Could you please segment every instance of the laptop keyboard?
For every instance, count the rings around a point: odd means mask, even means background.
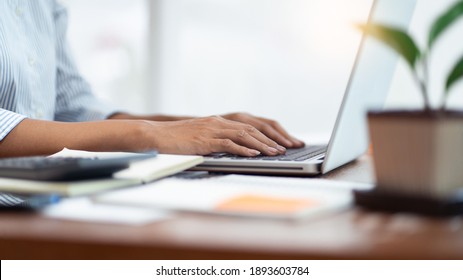
[[[275,156],[263,156],[263,155],[255,157],[245,157],[233,155],[225,153],[220,153],[211,155],[211,157],[217,159],[252,160],[278,161],[304,161],[325,153],[327,149],[327,146],[307,146],[302,148],[296,149],[288,149],[286,153],[287,154]]]

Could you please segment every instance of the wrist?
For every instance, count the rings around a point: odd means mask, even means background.
[[[150,126],[147,121],[131,120],[107,120],[102,122],[77,123],[73,124],[76,132],[69,140],[73,143],[70,148],[82,150],[97,151],[106,151],[111,152],[115,151],[128,152],[141,152],[151,150],[154,148],[150,147],[147,134]]]
[[[114,121],[108,121],[109,123],[113,123],[117,126],[109,131],[112,133],[108,134],[109,138],[103,141],[109,143],[113,143],[111,150],[115,150],[133,152],[143,152],[152,150],[156,149],[154,139],[151,138],[153,134],[149,132],[153,129],[153,122],[142,120],[118,120]]]

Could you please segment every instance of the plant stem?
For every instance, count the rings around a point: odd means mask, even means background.
[[[429,57],[430,51],[428,48],[423,56],[423,64],[424,76],[424,80],[426,84],[426,86],[429,90]],[[441,111],[445,111],[447,104],[447,95],[445,92],[442,96],[442,98],[439,109]]]
[[[430,103],[429,99],[427,86],[425,82],[419,78],[418,74],[414,68],[413,70],[413,76],[420,89],[424,102],[425,107],[424,110],[426,111],[430,111],[431,109]]]
[[[425,110],[430,110],[430,106],[429,87],[429,50],[427,50],[423,55],[422,59],[423,63],[423,81],[421,81],[421,89],[425,98],[427,104]]]

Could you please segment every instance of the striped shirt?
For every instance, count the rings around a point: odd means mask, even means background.
[[[67,13],[65,8],[55,0],[0,0],[0,142],[25,118],[71,122],[89,121],[105,119],[116,111],[103,103],[94,96],[89,85],[79,73],[74,62],[66,39],[67,21]]]
[[[0,193],[0,209],[3,207],[17,207],[23,205],[26,201],[17,195],[14,196],[6,193]]]
[[[0,0],[0,142],[25,118],[73,122],[100,120],[105,119],[116,111],[102,102],[93,95],[89,85],[80,75],[73,60],[66,40],[67,20],[67,13],[64,7],[53,0]],[[26,202],[20,197],[0,193],[0,206],[14,206],[21,205]]]

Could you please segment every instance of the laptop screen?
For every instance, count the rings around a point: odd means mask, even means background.
[[[362,155],[367,149],[369,141],[366,116],[368,109],[382,109],[388,93],[398,60],[398,55],[386,46],[371,38],[365,38],[362,42],[349,80],[333,131],[322,171],[325,173],[350,161]],[[416,0],[376,0],[369,20],[405,29],[409,27],[415,8]]]

